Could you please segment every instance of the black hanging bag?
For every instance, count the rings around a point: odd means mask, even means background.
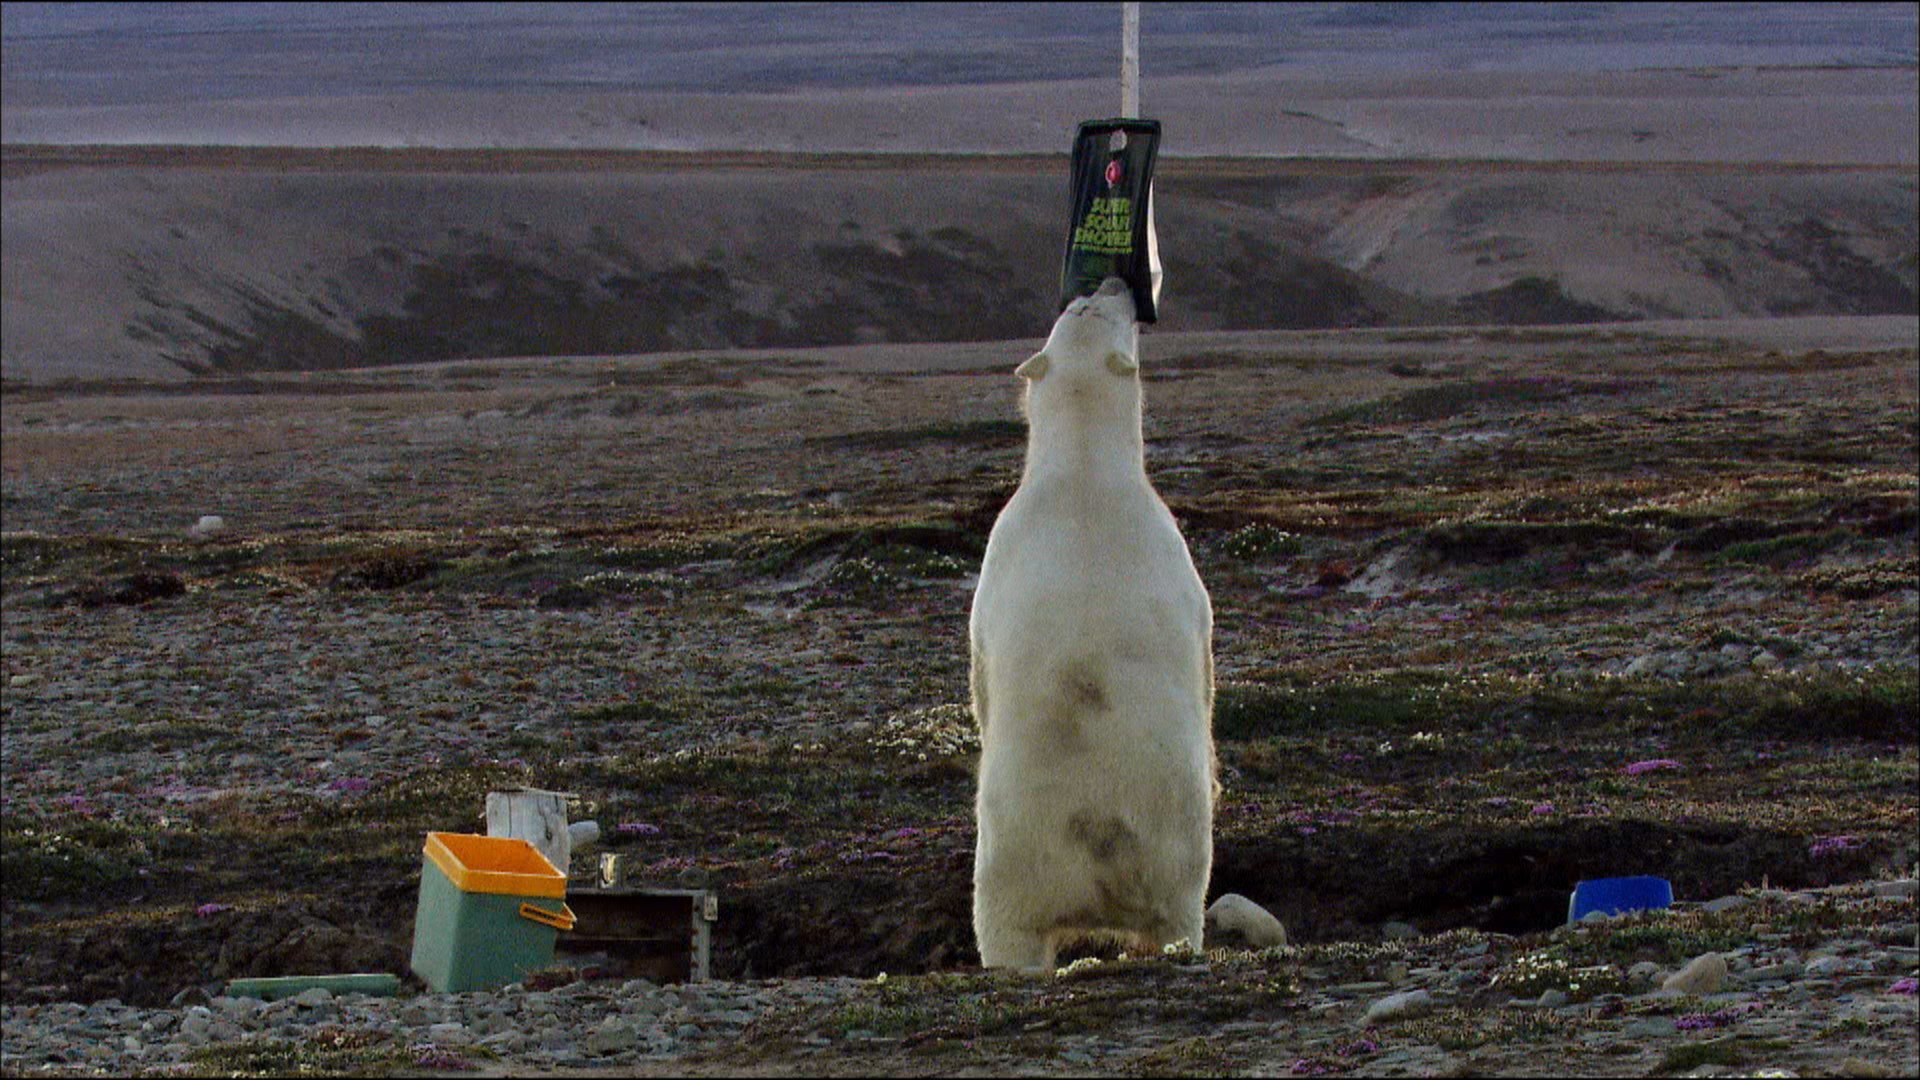
[[[1159,121],[1144,119],[1087,120],[1080,124],[1071,159],[1071,218],[1061,280],[1060,309],[1077,297],[1092,294],[1106,277],[1120,277],[1131,286],[1138,323],[1155,323],[1161,272],[1152,221],[1151,182],[1160,133]],[[1125,133],[1125,146],[1114,149],[1114,133]]]

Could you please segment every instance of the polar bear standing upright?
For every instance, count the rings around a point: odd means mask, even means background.
[[[1212,720],[1211,604],[1176,523],[1146,477],[1133,300],[1124,282],[1110,277],[1094,295],[1074,300],[1058,319],[1044,348],[1015,370],[1026,381],[1027,455],[1020,485],[992,528],[971,613],[971,687],[981,743],[973,921],[984,966],[1049,969],[1061,943],[1086,934],[1117,934],[1150,949],[1183,939],[1200,946],[1212,856],[1211,827],[1215,792]]]

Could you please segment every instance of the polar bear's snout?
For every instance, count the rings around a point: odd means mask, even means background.
[[[1135,314],[1132,290],[1121,278],[1108,277],[1093,293],[1076,298],[1068,305],[1065,314],[1077,316],[1088,315],[1124,323],[1130,328],[1135,320]]]

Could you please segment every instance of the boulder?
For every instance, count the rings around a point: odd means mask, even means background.
[[[1221,895],[1205,913],[1207,946],[1240,945],[1255,949],[1288,944],[1285,929],[1278,919],[1259,905],[1239,894],[1230,893]]]

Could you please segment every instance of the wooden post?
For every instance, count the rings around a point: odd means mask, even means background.
[[[1123,36],[1121,82],[1122,99],[1120,116],[1127,118],[1138,118],[1140,114],[1139,89],[1139,4],[1135,2],[1122,3],[1123,11]]]
[[[569,794],[529,788],[488,793],[486,803],[487,836],[522,838],[540,851],[563,876],[570,873],[571,844],[566,807]]]

